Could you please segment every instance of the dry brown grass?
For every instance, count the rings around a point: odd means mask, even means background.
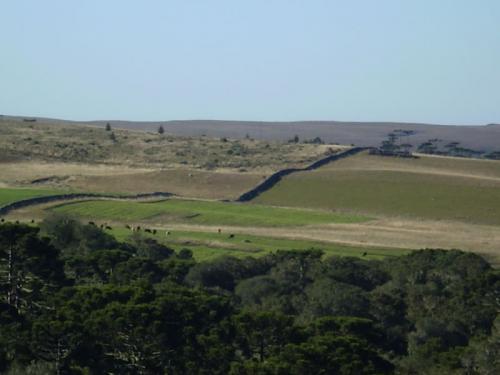
[[[359,246],[368,246],[399,249],[421,249],[428,248],[459,249],[478,253],[484,256],[496,266],[500,266],[500,231],[497,226],[475,225],[453,222],[448,222],[425,220],[415,220],[383,218],[365,223],[353,224],[331,224],[319,226],[308,226],[297,228],[269,228],[259,227],[251,228],[222,226],[222,230],[227,233],[234,233],[258,235],[262,236],[295,239],[303,239]],[[213,227],[173,224],[169,228],[180,230],[189,230],[211,231]]]
[[[4,186],[40,186],[72,190],[115,193],[135,193],[159,191],[170,192],[181,196],[212,199],[233,199],[253,187],[276,170],[288,167],[302,167],[329,153],[336,151],[344,147],[328,145],[292,144],[274,141],[270,142],[248,139],[240,140],[203,137],[192,138],[118,129],[107,131],[102,127],[55,124],[29,123],[3,120],[0,124],[0,184]],[[41,183],[32,184],[37,179],[46,179]],[[115,140],[110,138],[113,132]]]
[[[254,173],[239,173],[232,171],[207,171],[196,169],[174,169],[158,170],[142,168],[130,168],[126,166],[97,164],[93,165],[80,163],[22,162],[11,162],[7,163],[0,163],[2,170],[0,180],[4,187],[11,186],[33,186],[54,187],[67,190],[110,193],[137,193],[161,191],[189,197],[212,199],[230,199],[235,198],[260,182],[265,175]],[[33,180],[50,177],[47,182],[32,184]]]
[[[73,188],[89,191],[100,192],[138,193],[160,191],[188,197],[212,199],[234,199],[260,182],[263,176],[258,174],[227,172],[217,172],[187,169],[174,169],[149,172],[132,173],[109,176],[78,176],[70,183]]]
[[[93,164],[122,165],[129,167],[154,168],[192,168],[210,170],[222,168],[238,171],[244,169],[268,173],[282,168],[304,166],[324,155],[330,149],[340,148],[336,146],[286,143],[275,141],[260,141],[249,139],[240,140],[203,137],[192,138],[147,132],[133,131],[118,129],[107,131],[102,127],[74,125],[27,123],[4,120],[0,120],[0,162],[9,162],[23,160],[69,162]]]
[[[36,179],[52,176],[66,177],[87,176],[112,176],[120,174],[137,173],[143,173],[153,170],[146,168],[133,168],[122,165],[91,164],[70,162],[66,163],[61,162],[33,161],[19,161],[17,162],[6,162],[0,163],[1,169],[0,179],[5,183],[14,184],[29,184]]]
[[[321,171],[342,170],[399,171],[428,174],[434,174],[473,178],[479,178],[495,180],[500,180],[500,162],[495,160],[477,159],[471,159],[452,157],[417,154],[418,158],[414,159],[387,157],[371,156],[365,152],[346,159],[339,160],[338,162],[329,164],[319,170]]]

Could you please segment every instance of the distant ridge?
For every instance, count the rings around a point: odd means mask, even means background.
[[[486,125],[445,125],[418,123],[392,122],[356,122],[334,121],[304,121],[284,122],[213,120],[140,121],[107,120],[89,121],[74,121],[26,116],[1,116],[0,120],[23,121],[35,119],[40,123],[52,123],[103,126],[109,122],[112,127],[127,129],[149,131],[156,131],[161,124],[167,133],[177,135],[198,137],[204,135],[214,137],[242,138],[249,137],[268,140],[288,140],[297,134],[301,140],[319,137],[327,143],[350,144],[363,147],[378,146],[388,133],[397,129],[414,130],[415,134],[404,140],[414,145],[418,145],[430,139],[441,139],[444,144],[448,142],[459,142],[464,147],[487,152],[500,150],[500,124],[494,123]]]

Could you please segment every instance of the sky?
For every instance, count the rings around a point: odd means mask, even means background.
[[[475,124],[500,123],[500,0],[177,0],[22,0],[0,1],[0,114],[51,117],[78,120],[116,119],[141,120],[218,119],[269,121],[320,120],[358,121],[396,121],[453,124]]]

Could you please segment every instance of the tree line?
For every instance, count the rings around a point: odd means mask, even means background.
[[[459,251],[424,250],[382,260],[365,260],[349,257],[325,257],[321,250],[278,251],[259,258],[222,257],[211,261],[196,262],[188,249],[175,251],[147,236],[135,233],[127,242],[121,242],[99,228],[64,216],[47,218],[39,227],[10,223],[0,224],[0,372],[8,374],[356,374],[493,374],[499,372],[500,320],[497,316],[500,305],[500,276],[481,256]]]

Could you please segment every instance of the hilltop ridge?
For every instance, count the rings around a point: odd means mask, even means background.
[[[500,137],[500,124],[476,125],[448,125],[396,122],[358,122],[336,121],[294,121],[290,122],[210,120],[135,121],[113,120],[79,121],[73,121],[57,119],[15,116],[1,116],[4,120],[15,121],[35,120],[41,123],[90,125],[97,126],[103,126],[107,123],[116,128],[145,131],[156,131],[160,125],[164,128],[166,133],[183,136],[199,136],[204,135],[216,137],[241,138],[249,137],[257,139],[285,141],[296,135],[302,140],[319,137],[327,143],[348,144],[365,147],[378,146],[387,134],[397,129],[412,130],[416,133],[407,139],[412,145],[418,145],[430,139],[440,139],[444,142],[458,142],[464,147],[484,152],[498,151],[498,141]]]

